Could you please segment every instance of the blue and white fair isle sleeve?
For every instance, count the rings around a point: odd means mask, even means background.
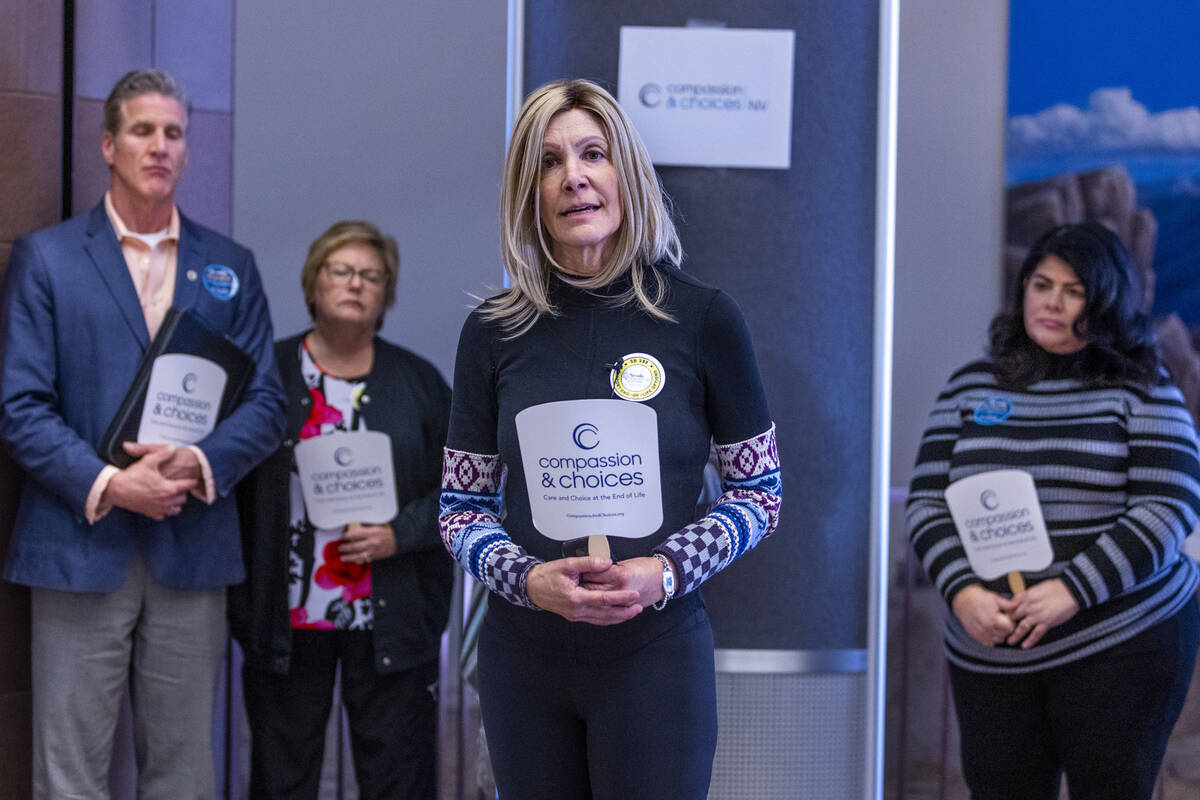
[[[668,537],[654,550],[671,559],[679,574],[680,582],[679,595],[686,594],[723,569],[776,529],[781,501],[781,478],[775,428],[773,424],[767,431],[744,441],[717,446],[722,492],[705,516]]]
[[[474,578],[510,602],[531,609],[539,608],[528,598],[525,582],[531,568],[542,562],[514,543],[501,525],[501,484],[502,466],[499,455],[480,455],[444,448],[439,524],[442,539],[448,551]]]

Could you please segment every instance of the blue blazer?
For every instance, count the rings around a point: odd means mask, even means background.
[[[233,487],[253,466],[278,447],[283,433],[286,401],[274,362],[271,326],[267,303],[251,251],[181,216],[174,305],[194,310],[254,358],[257,370],[237,409],[198,444],[211,464],[217,497],[212,506],[190,497],[179,515],[160,522],[116,507],[93,526],[84,519],[87,494],[105,464],[96,448],[132,381],[151,338],[117,238],[101,203],[87,214],[15,240],[10,258],[0,330],[3,340],[0,368],[0,435],[26,474],[3,576],[11,582],[70,591],[111,591],[123,584],[135,547],[143,554],[156,580],[167,587],[186,590],[213,589],[242,581],[244,573]],[[230,292],[229,269],[236,275],[236,291]],[[222,285],[204,279],[206,275],[226,278]]]

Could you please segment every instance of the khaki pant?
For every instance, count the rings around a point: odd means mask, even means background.
[[[112,593],[78,593],[36,588],[32,589],[33,785],[36,800],[91,800],[108,797],[108,779],[120,702],[128,686],[132,701],[139,798],[146,800],[208,800],[215,795],[211,746],[213,694],[226,640],[225,591],[181,591],[164,588],[153,579],[140,555],[135,557],[124,585]]]

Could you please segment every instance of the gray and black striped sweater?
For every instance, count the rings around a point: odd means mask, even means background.
[[[988,470],[1018,468],[1033,475],[1052,544],[1054,560],[1045,571],[1025,574],[1029,584],[1059,576],[1078,602],[1081,610],[1031,648],[983,646],[970,637],[954,615],[948,615],[946,646],[951,662],[977,672],[1022,673],[1050,668],[1077,660],[1128,639],[1175,614],[1196,593],[1200,572],[1180,546],[1200,519],[1200,471],[1194,427],[1178,389],[1168,383],[1148,387],[1133,383],[1095,388],[1074,379],[1042,380],[1022,390],[1000,389],[987,361],[977,361],[958,370],[938,397],[922,439],[907,504],[907,527],[915,552],[948,605],[963,587],[976,582],[1007,595],[1005,579],[987,583],[972,571],[945,501],[944,490],[955,480]]]

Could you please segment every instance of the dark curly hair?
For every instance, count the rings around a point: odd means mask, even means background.
[[[1135,282],[1131,257],[1116,234],[1097,221],[1060,225],[1048,231],[1033,245],[1016,278],[1014,309],[997,315],[991,323],[989,353],[998,383],[1009,388],[1023,388],[1050,376],[1053,371],[1063,367],[1064,361],[1044,350],[1027,335],[1023,313],[1026,283],[1039,264],[1048,256],[1057,256],[1069,265],[1085,288],[1085,305],[1074,325],[1075,334],[1087,342],[1077,357],[1065,362],[1066,375],[1089,384],[1113,384],[1130,380],[1147,386],[1157,381],[1160,374],[1157,349],[1148,318],[1138,311],[1141,289]]]

